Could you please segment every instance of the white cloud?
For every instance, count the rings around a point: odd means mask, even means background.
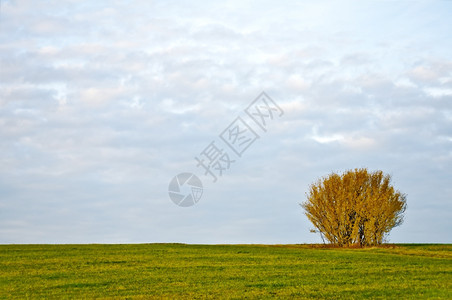
[[[256,242],[312,242],[309,225],[298,206],[309,183],[330,171],[365,166],[390,172],[408,195],[407,224],[398,229],[395,242],[446,242],[451,217],[440,221],[421,217],[420,210],[449,211],[451,192],[443,178],[450,178],[451,107],[450,103],[452,70],[449,3],[375,2],[352,3],[344,0],[333,4],[288,1],[277,5],[271,2],[232,1],[227,3],[201,2],[108,2],[50,1],[44,11],[40,2],[32,1],[2,2],[0,60],[0,207],[0,242]],[[270,127],[267,133],[259,132],[260,138],[216,184],[212,184],[193,159],[233,121],[263,89],[284,109],[284,116]],[[205,196],[197,206],[185,211],[171,204],[166,191],[169,180],[181,171],[197,172],[205,185]],[[439,221],[445,230],[430,231]],[[423,202],[427,195],[435,205]]]
[[[435,98],[447,96],[452,96],[452,88],[437,88],[431,87],[429,88],[424,88],[424,92],[428,93],[426,94],[428,95]]]
[[[119,98],[125,94],[125,89],[121,87],[111,88],[100,88],[90,87],[92,88],[82,89],[79,94],[77,98],[87,105],[97,107],[105,104],[109,101],[113,101]]]

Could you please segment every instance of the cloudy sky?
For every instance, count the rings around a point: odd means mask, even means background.
[[[117,243],[148,242],[223,243],[304,243],[321,242],[320,237],[309,232],[311,226],[299,205],[305,199],[309,184],[331,172],[363,167],[391,174],[395,187],[407,195],[408,203],[404,224],[391,232],[390,242],[452,242],[452,38],[452,1],[446,1],[211,1],[64,1],[0,0],[0,243]],[[218,136],[238,117],[251,124],[243,110],[264,90],[285,113],[269,121],[266,132],[250,124],[259,137],[239,158]],[[176,206],[169,198],[168,186],[173,176],[183,172],[195,173],[203,183],[204,191],[199,203],[187,208]],[[195,161],[212,141],[234,161],[216,182]]]

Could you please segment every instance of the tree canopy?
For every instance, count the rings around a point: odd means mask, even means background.
[[[370,172],[365,168],[346,171],[342,174],[332,173],[310,185],[306,201],[301,204],[305,211],[306,215],[318,232],[332,244],[340,246],[358,245],[363,246],[382,244],[391,229],[402,224],[403,220],[403,214],[406,208],[406,195],[395,189],[391,184],[391,177],[381,171]]]

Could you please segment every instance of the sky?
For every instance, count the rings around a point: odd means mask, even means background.
[[[165,242],[194,243],[321,243],[299,204],[305,201],[310,184],[329,173],[364,167],[391,175],[394,187],[408,196],[404,223],[391,231],[387,241],[394,243],[452,243],[452,193],[452,1],[74,1],[0,1],[0,243],[142,243]],[[193,206],[181,207],[171,201],[168,191],[172,178],[181,173],[192,173],[203,183],[202,197]],[[248,124],[248,134],[254,138],[239,156],[226,141],[235,123]],[[264,131],[245,111],[261,101],[262,91],[270,109]],[[220,151],[224,170],[211,169],[217,180],[195,160],[206,156],[214,146]]]

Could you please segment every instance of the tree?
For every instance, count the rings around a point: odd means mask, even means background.
[[[320,179],[311,185],[307,194],[307,201],[302,204],[306,215],[319,233],[333,245],[344,246],[356,245],[363,246],[382,244],[391,229],[402,224],[403,220],[403,214],[406,208],[406,195],[394,189],[391,183],[391,177],[380,171],[369,172],[365,167],[360,169],[348,170],[341,175],[334,173]]]

